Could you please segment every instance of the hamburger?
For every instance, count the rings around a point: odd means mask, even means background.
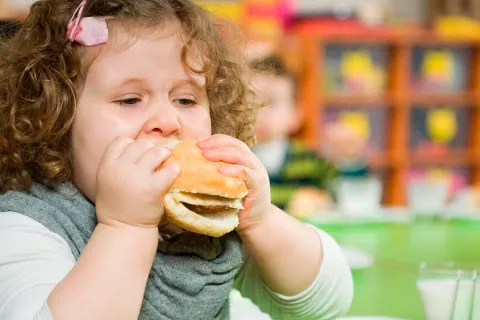
[[[180,173],[169,191],[164,198],[165,212],[167,219],[172,223],[188,231],[215,237],[219,237],[234,230],[239,224],[238,213],[243,208],[242,201],[248,192],[244,181],[238,178],[226,176],[218,172],[218,168],[227,164],[220,162],[211,162],[205,158],[194,140],[183,140],[172,146],[172,155],[164,164],[175,162],[180,166]]]

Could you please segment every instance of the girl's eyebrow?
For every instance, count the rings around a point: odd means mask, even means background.
[[[191,86],[194,90],[203,91],[205,88],[205,79],[201,77],[187,77],[182,79],[177,80],[173,83],[173,87],[187,86]],[[128,85],[146,85],[149,83],[145,79],[137,77],[130,77],[117,81],[112,81],[109,87],[114,90],[121,88]]]
[[[123,79],[122,81],[118,82],[112,82],[111,85],[112,88],[115,89],[122,87],[126,85],[141,84],[145,84],[146,82],[145,80],[141,78],[131,77],[129,78]]]
[[[192,76],[182,79],[178,80],[174,82],[174,87],[176,87],[184,85],[190,85],[194,87],[196,89],[203,90],[205,87],[205,83],[206,81],[204,77],[198,76]]]

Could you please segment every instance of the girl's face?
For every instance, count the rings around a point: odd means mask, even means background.
[[[119,136],[137,139],[153,139],[159,144],[166,144],[170,141],[187,138],[202,139],[211,135],[211,122],[204,78],[189,72],[182,63],[181,54],[183,43],[180,39],[180,28],[176,26],[168,28],[162,37],[156,36],[149,39],[140,39],[129,46],[110,39],[88,70],[85,83],[80,94],[73,125],[72,142],[74,157],[74,183],[90,200],[95,201],[96,187],[96,172],[105,150],[110,143]],[[123,34],[117,34],[114,40],[121,38]]]

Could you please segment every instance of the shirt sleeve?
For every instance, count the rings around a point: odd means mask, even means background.
[[[322,242],[324,258],[322,265],[314,282],[304,291],[294,296],[285,296],[272,291],[263,281],[259,271],[253,260],[247,253],[245,263],[235,281],[235,287],[244,297],[248,298],[258,306],[260,310],[268,314],[274,319],[281,319],[285,320],[292,319],[298,320],[305,319],[334,319],[347,313],[353,300],[353,280],[349,266],[338,244],[326,232],[316,229]]]
[[[56,285],[65,277],[75,264],[75,259],[67,243],[58,235],[52,232],[36,221],[26,216],[13,212],[0,213],[0,320],[54,320],[47,305],[47,298]]]

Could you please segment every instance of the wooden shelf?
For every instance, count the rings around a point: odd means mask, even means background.
[[[474,162],[469,152],[465,150],[454,150],[456,151],[451,151],[442,155],[434,156],[426,154],[418,153],[414,152],[411,156],[411,165],[416,166],[430,166],[428,165],[437,166],[447,166],[451,167],[460,166],[471,166]]]
[[[321,36],[322,40],[329,45],[353,45],[351,44],[360,45],[371,45],[376,46],[380,45],[385,46],[390,46],[396,43],[396,39],[389,35],[374,37],[366,37],[361,34],[342,34],[328,33],[330,34],[325,34]]]
[[[410,30],[391,27],[373,28],[362,26],[354,22],[309,21],[301,23],[296,30],[303,40],[302,65],[299,74],[302,82],[301,99],[304,107],[306,123],[303,137],[314,146],[321,137],[321,128],[325,121],[327,108],[389,108],[386,126],[389,131],[385,153],[368,154],[367,161],[373,170],[387,168],[384,192],[384,205],[405,205],[407,200],[405,176],[409,168],[431,166],[460,167],[468,167],[472,169],[472,181],[480,182],[480,130],[468,130],[469,148],[453,150],[449,152],[435,155],[412,151],[409,145],[409,136],[413,130],[411,118],[411,109],[450,106],[454,108],[470,108],[468,114],[469,128],[479,127],[480,120],[480,41],[471,41],[459,39],[447,39],[432,31],[415,27]],[[359,93],[332,93],[319,86],[319,79],[323,79],[327,71],[326,47],[332,44],[359,46],[388,46],[388,90],[377,94]],[[472,55],[468,66],[470,73],[468,88],[454,92],[434,92],[418,89],[412,78],[412,63],[415,52],[418,47],[425,48],[444,47],[450,49],[465,47],[471,49]]]
[[[390,107],[392,104],[392,99],[390,94],[365,94],[349,93],[345,94],[339,93],[333,93],[325,95],[325,107],[338,107],[342,108],[347,107]]]
[[[444,37],[432,31],[417,31],[407,37],[405,37],[403,41],[409,45],[413,46],[422,47],[434,47],[438,46],[447,47],[475,47],[479,43],[473,40],[457,39]]]
[[[377,152],[373,152],[367,155],[367,162],[369,166],[373,169],[384,169],[392,166],[392,162],[390,158],[386,153]]]
[[[412,94],[412,104],[416,107],[434,107],[440,105],[451,105],[454,107],[471,107],[475,102],[475,97],[474,93],[470,92],[454,92],[450,93],[432,92],[419,92]]]
[[[314,20],[306,20],[297,23],[295,27],[296,33],[310,36],[328,43],[349,44],[369,44],[373,45],[386,44],[392,44],[400,39],[401,34],[383,26],[368,26],[355,20],[345,21],[341,21],[334,19],[319,19]]]

